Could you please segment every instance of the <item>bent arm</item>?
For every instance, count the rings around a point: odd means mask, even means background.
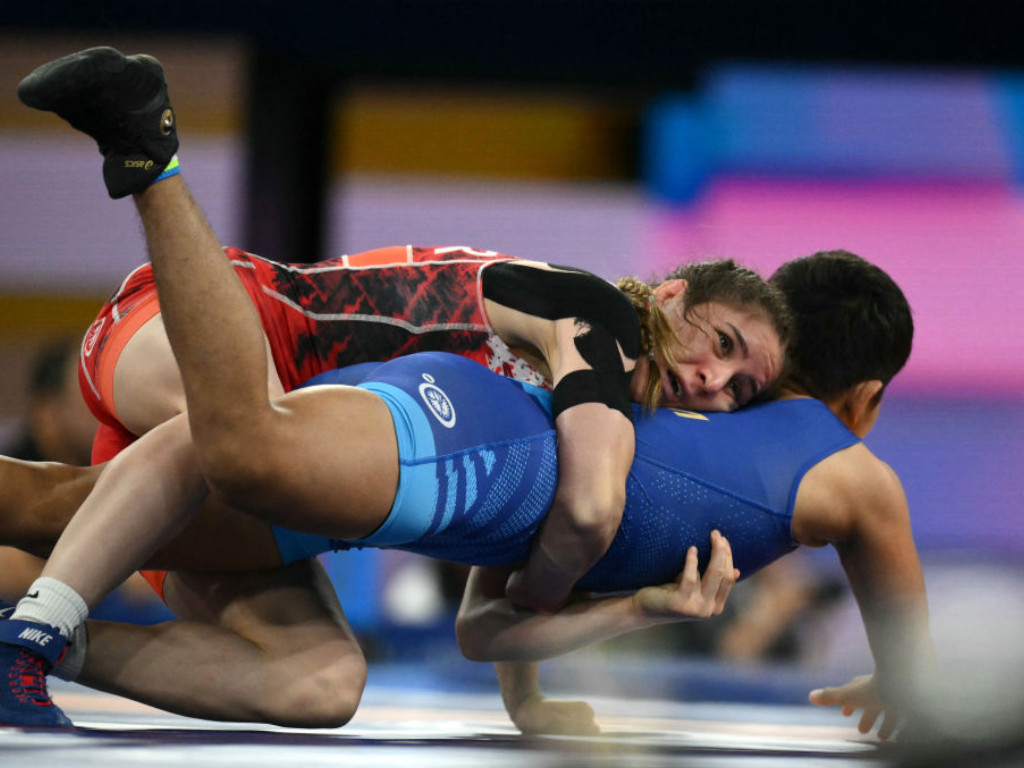
[[[568,599],[574,585],[604,554],[612,543],[622,518],[625,502],[625,483],[634,453],[635,437],[632,423],[620,413],[598,403],[582,403],[565,411],[557,417],[559,476],[552,507],[542,523],[524,567],[513,574],[508,583],[508,597],[517,604],[543,611],[555,610]]]
[[[556,610],[568,597],[575,582],[605,554],[619,526],[625,502],[625,484],[636,446],[627,386],[639,349],[639,323],[632,307],[620,290],[591,274],[533,263],[498,264],[485,272],[484,287],[487,311],[493,328],[512,348],[539,355],[554,385],[554,410],[559,441],[559,481],[551,509],[540,530],[525,566],[509,580],[508,595],[516,603],[539,610]]]
[[[675,583],[644,588],[631,595],[589,598],[579,595],[554,614],[543,614],[516,606],[503,594],[508,568],[474,568],[471,572],[456,622],[457,635],[461,650],[468,659],[480,661],[537,661],[563,654],[589,644],[655,625],[709,617],[721,613],[729,594],[739,575],[733,566],[731,549],[726,538],[714,531],[710,561],[703,575],[699,574],[697,547],[688,550],[683,571]]]
[[[474,567],[471,572],[456,622],[457,635],[461,651],[468,659],[476,661],[537,661],[561,655],[595,642],[658,623],[635,612],[632,596],[590,599],[576,598],[562,607],[557,613],[545,614],[514,605],[504,594],[508,569]]]

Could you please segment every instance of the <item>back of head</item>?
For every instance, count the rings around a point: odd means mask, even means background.
[[[828,400],[862,381],[879,380],[885,385],[903,368],[910,354],[913,336],[913,322],[909,305],[899,286],[880,268],[849,252],[838,250],[817,253],[787,262],[768,280],[785,294],[794,315],[794,343],[790,348],[790,382],[814,397]]]

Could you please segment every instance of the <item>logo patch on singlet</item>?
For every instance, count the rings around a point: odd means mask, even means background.
[[[87,331],[83,345],[84,356],[89,357],[93,352],[101,331],[104,328],[106,317],[100,317],[94,322]]]
[[[455,426],[456,418],[454,406],[450,399],[442,389],[435,385],[433,377],[425,373],[421,375],[425,382],[420,384],[418,390],[421,397],[434,417],[445,427],[450,429]]]
[[[670,408],[670,410],[677,416],[684,418],[696,420],[709,421],[709,419],[703,414],[693,411]]]

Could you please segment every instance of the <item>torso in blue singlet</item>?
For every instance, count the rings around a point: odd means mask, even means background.
[[[324,374],[309,383],[357,384],[380,395],[391,409],[399,436],[402,470],[398,496],[386,524],[365,540],[347,543],[276,529],[283,556],[288,562],[331,549],[371,546],[393,547],[443,559],[479,565],[509,563],[525,559],[531,538],[549,507],[556,483],[554,429],[549,406],[550,392],[491,374],[479,365],[446,353],[426,353]],[[790,521],[797,488],[806,471],[824,458],[859,441],[821,402],[809,398],[763,404],[731,414],[700,414],[662,409],[648,416],[636,411],[637,453],[627,481],[627,501],[623,521],[610,549],[577,586],[582,590],[608,592],[670,582],[681,572],[688,547],[697,545],[703,566],[709,555],[711,530],[720,530],[730,541],[736,566],[745,577],[795,548]]]

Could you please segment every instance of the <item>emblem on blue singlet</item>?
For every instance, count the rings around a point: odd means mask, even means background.
[[[418,390],[421,397],[434,417],[445,427],[450,429],[455,425],[456,417],[454,405],[443,390],[434,384],[434,378],[425,373],[421,375],[425,382],[419,385]]]
[[[696,420],[709,421],[708,417],[698,412],[691,411],[672,408],[667,409],[672,411],[675,415],[684,418]]]

